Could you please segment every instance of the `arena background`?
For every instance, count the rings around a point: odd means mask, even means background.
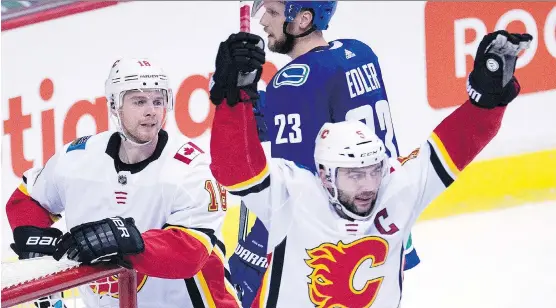
[[[213,110],[207,95],[208,79],[214,68],[214,59],[219,42],[239,29],[239,3],[235,1],[115,2],[39,1],[2,1],[1,71],[2,119],[2,199],[3,205],[21,181],[22,172],[32,166],[42,165],[56,150],[77,137],[114,128],[108,116],[104,94],[104,81],[113,62],[120,57],[146,57],[164,67],[173,87],[176,100],[175,111],[169,115],[165,128],[171,133],[180,133],[190,137],[207,150]],[[419,220],[442,220],[449,216],[497,210],[556,199],[556,2],[399,2],[341,1],[325,37],[329,40],[340,38],[356,38],[370,45],[379,57],[401,154],[407,154],[421,143],[444,117],[466,99],[465,79],[472,67],[474,52],[483,35],[496,29],[531,33],[534,37],[533,46],[519,58],[516,74],[522,84],[522,93],[509,107],[499,134],[452,186],[425,211]],[[235,247],[239,200],[231,197],[224,229],[228,255]],[[2,215],[2,260],[15,257],[9,247],[12,237],[5,215]],[[289,61],[287,57],[268,53],[264,81]],[[251,26],[253,32],[266,37],[255,19]],[[533,237],[546,230],[526,230]],[[549,238],[546,244],[556,247],[556,240]],[[421,237],[414,238],[418,250]]]

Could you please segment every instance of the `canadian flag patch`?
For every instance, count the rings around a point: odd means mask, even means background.
[[[204,152],[203,150],[202,150],[196,145],[192,142],[188,142],[182,146],[177,152],[174,157],[174,158],[183,162],[187,164],[190,164],[193,159]]]

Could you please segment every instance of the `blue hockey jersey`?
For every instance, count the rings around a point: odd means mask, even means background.
[[[295,59],[278,72],[267,87],[266,100],[263,113],[267,128],[267,135],[272,145],[271,150],[272,156],[294,161],[315,171],[313,158],[315,137],[324,122],[335,122],[351,119],[361,120],[373,128],[378,136],[384,141],[388,155],[398,157],[398,150],[386,93],[378,60],[371,48],[358,40],[346,39],[331,42],[329,46],[317,48]]]
[[[396,158],[399,154],[388,101],[377,56],[369,46],[357,40],[351,39],[344,39],[330,42],[328,46],[318,47],[292,61],[277,72],[261,96],[255,111],[261,141],[270,141],[272,157],[284,158],[315,172],[314,153],[315,139],[322,125],[326,122],[335,122],[351,119],[361,120],[374,129],[376,133],[383,141],[389,156]],[[266,263],[266,255],[267,231],[258,219],[246,239],[241,239],[230,261],[233,282],[243,295],[242,302],[245,307],[249,307],[260,284]],[[419,260],[409,238],[407,242],[406,261],[405,269],[411,268],[418,264]]]

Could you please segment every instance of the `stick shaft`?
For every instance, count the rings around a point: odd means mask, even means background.
[[[250,32],[250,6],[243,1],[240,1],[240,31],[243,32]]]

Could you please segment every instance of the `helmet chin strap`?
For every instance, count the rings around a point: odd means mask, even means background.
[[[370,213],[364,216],[355,213],[351,211],[338,200],[334,201],[336,202],[332,202],[336,210],[342,213],[352,219],[357,220],[366,220],[370,218],[373,211],[369,212]]]
[[[369,219],[374,211],[374,209],[364,216],[353,212],[348,209],[339,199],[339,193],[338,189],[336,185],[336,179],[337,167],[331,168],[330,180],[329,184],[331,184],[333,191],[333,195],[328,189],[324,189],[328,192],[330,202],[338,212],[339,212],[354,220],[365,220]],[[387,174],[385,171],[389,169],[389,164],[388,166],[386,158],[383,162],[382,179],[383,182]],[[376,206],[376,199],[375,204]]]
[[[305,37],[317,29],[314,25],[309,29],[303,33],[298,35],[293,35],[288,33],[287,30],[287,26],[291,23],[289,22],[284,22],[283,27],[283,32],[286,38],[284,43],[283,45],[277,52],[281,54],[286,54],[290,53],[293,49],[295,45],[295,39],[298,38]]]
[[[357,220],[367,220],[371,215],[373,211],[369,212],[370,213],[364,216],[357,214],[351,211],[336,198],[336,199],[332,201],[332,203],[336,210],[347,216],[352,219]]]
[[[290,34],[287,32],[287,28],[290,23],[291,22],[284,22],[283,27],[283,33],[288,36],[290,36],[293,38],[299,38],[304,37],[315,31],[316,29],[315,25],[313,24],[310,29],[298,35],[294,35]]]

